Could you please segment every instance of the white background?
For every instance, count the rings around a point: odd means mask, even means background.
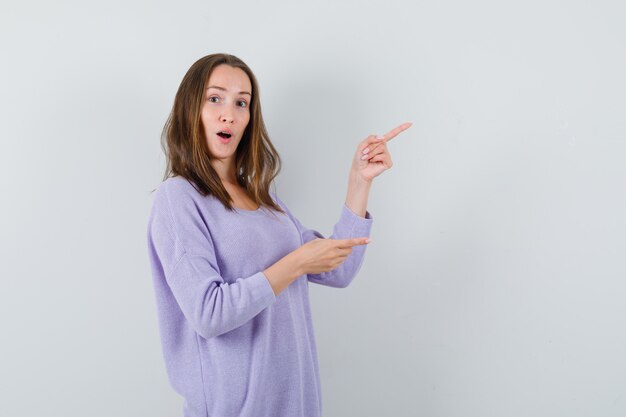
[[[145,235],[152,191],[162,179],[165,163],[159,138],[181,78],[195,60],[210,53],[227,52],[244,59],[259,78],[264,119],[284,163],[276,190],[301,222],[329,236],[344,201],[351,158],[359,142],[370,134],[381,134],[408,120],[415,124],[388,144],[395,165],[374,181],[368,209],[375,219],[363,269],[349,287],[341,290],[310,284],[319,352],[325,416],[427,416],[431,417],[626,416],[626,235],[626,28],[626,7],[623,1],[370,1],[264,2],[58,1],[3,2],[0,11],[0,87],[1,169],[0,416],[181,416],[182,401],[169,387],[161,353]]]

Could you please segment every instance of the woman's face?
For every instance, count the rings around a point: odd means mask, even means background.
[[[238,145],[250,119],[251,83],[249,78],[243,70],[225,64],[221,64],[213,69],[209,79],[208,87],[205,93],[201,113],[201,119],[209,149],[214,158],[224,160],[234,157]],[[228,133],[220,135],[224,130]]]

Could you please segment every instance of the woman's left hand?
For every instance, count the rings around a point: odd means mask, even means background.
[[[355,175],[357,179],[370,182],[384,171],[392,167],[393,163],[389,152],[386,143],[413,124],[408,122],[395,128],[383,136],[370,135],[358,145],[351,169],[351,175]]]

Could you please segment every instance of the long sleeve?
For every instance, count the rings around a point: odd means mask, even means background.
[[[332,270],[318,274],[307,274],[307,277],[310,282],[337,288],[345,288],[350,284],[360,269],[363,262],[367,245],[358,245],[352,247],[352,252],[340,266]],[[342,207],[338,222],[334,225],[330,239],[345,239],[359,237],[369,237],[370,235],[373,219],[370,212],[366,211],[365,217],[358,216],[347,207],[344,202]],[[296,225],[302,238],[302,245],[317,238],[325,238],[319,231],[305,227],[289,210],[283,202],[276,197],[277,200],[286,211],[289,216]]]
[[[232,282],[226,282],[220,274],[215,252],[215,246],[205,219],[200,213],[194,201],[183,189],[173,188],[160,188],[156,190],[147,230],[149,254],[154,271],[160,271],[165,278],[166,284],[183,314],[195,332],[206,339],[220,335],[243,325],[273,303],[276,297],[266,276],[260,271],[248,276],[238,278]],[[164,310],[172,306],[158,306]]]

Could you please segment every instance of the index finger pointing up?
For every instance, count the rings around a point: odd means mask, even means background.
[[[389,141],[403,131],[409,128],[413,124],[410,122],[406,122],[391,130],[391,131],[384,135],[384,137],[383,142],[387,142]]]

